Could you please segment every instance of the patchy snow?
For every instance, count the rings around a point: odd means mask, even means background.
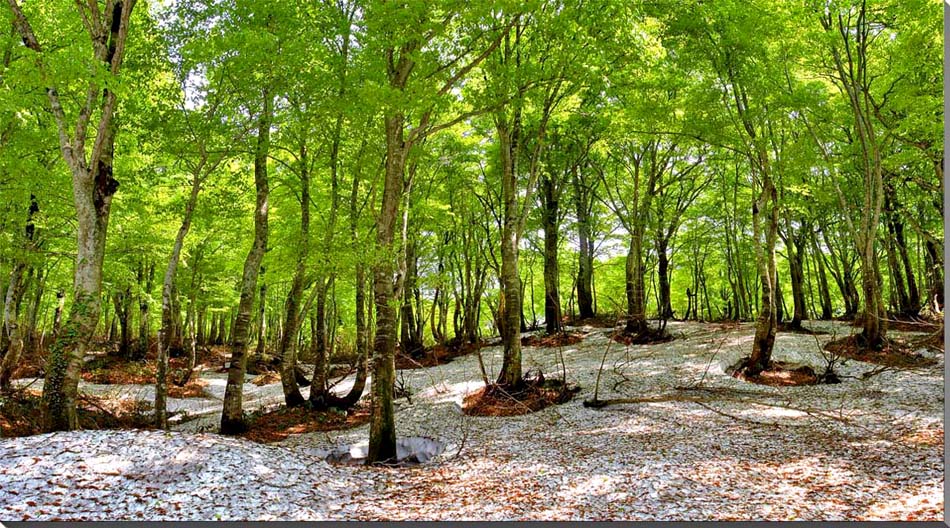
[[[192,520],[245,519],[636,520],[913,520],[941,520],[943,505],[943,354],[935,366],[917,370],[889,370],[861,380],[875,366],[851,360],[837,370],[846,377],[842,384],[783,388],[752,385],[725,375],[724,370],[749,351],[753,326],[671,323],[669,328],[681,338],[669,343],[627,347],[611,342],[600,383],[599,398],[650,398],[649,402],[585,409],[580,402],[593,396],[598,369],[608,343],[607,329],[583,328],[590,333],[583,342],[560,349],[525,348],[524,367],[555,378],[563,369],[583,390],[574,401],[530,415],[503,418],[462,416],[463,396],[481,387],[478,360],[473,354],[433,368],[399,372],[413,394],[396,402],[399,437],[431,437],[446,443],[445,451],[425,465],[406,468],[331,466],[320,460],[328,451],[365,442],[369,427],[292,436],[275,448],[209,434],[108,431],[89,431],[0,440],[0,509],[8,519],[173,519]],[[779,333],[774,359],[823,366],[817,347],[833,337]],[[262,387],[245,385],[246,408],[280,401],[280,384]],[[496,373],[501,363],[500,346],[481,351],[487,368]],[[810,326],[845,336],[852,328],[829,322]],[[219,407],[205,417],[212,424],[220,411]],[[199,420],[177,426],[194,429]]]

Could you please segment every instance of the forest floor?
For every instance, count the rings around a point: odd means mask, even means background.
[[[427,464],[409,467],[335,466],[322,460],[329,449],[367,441],[368,426],[290,435],[279,443],[263,444],[209,433],[218,419],[224,374],[202,372],[209,397],[170,399],[171,409],[187,409],[193,419],[176,424],[174,432],[124,430],[79,431],[0,440],[0,520],[168,520],[265,519],[452,520],[941,520],[943,513],[943,350],[918,349],[935,363],[911,368],[886,368],[850,359],[837,368],[842,384],[777,387],[747,383],[725,372],[751,349],[752,324],[670,323],[675,341],[645,346],[626,346],[609,340],[610,330],[590,327],[572,328],[587,334],[582,341],[559,348],[525,347],[524,368],[553,379],[563,373],[582,390],[572,401],[531,414],[505,417],[473,417],[461,413],[464,396],[483,388],[477,357],[473,354],[430,368],[399,371],[396,378],[412,390],[410,397],[397,400],[397,426],[399,437],[426,436],[445,442],[446,450]],[[857,330],[841,322],[806,322],[808,327],[828,334],[779,333],[774,358],[793,364],[807,363],[819,371],[825,365],[818,347]],[[267,408],[280,403],[280,383],[260,386],[245,384],[245,409]],[[102,386],[83,383],[83,392],[122,391],[126,398],[149,399],[150,386]],[[607,350],[597,398],[637,400],[596,409],[581,404],[594,396],[597,373]],[[490,376],[501,365],[501,348],[481,349]],[[925,333],[893,333],[909,341],[925,338]],[[335,388],[343,394],[353,382],[349,378]]]

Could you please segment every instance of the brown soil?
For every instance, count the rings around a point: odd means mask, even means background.
[[[37,350],[35,347],[32,349],[22,351],[18,363],[14,369],[11,378],[13,379],[43,377],[45,373],[46,355],[45,351]]]
[[[370,409],[369,404],[364,402],[346,412],[333,410],[325,411],[314,411],[305,407],[291,408],[282,407],[276,410],[261,414],[253,415],[249,421],[249,430],[239,436],[260,443],[270,443],[282,441],[291,435],[322,431],[327,431],[349,429],[369,422],[370,416]]]
[[[474,416],[512,416],[523,415],[538,411],[550,406],[565,403],[570,400],[580,391],[579,387],[569,385],[565,386],[558,381],[554,382],[544,382],[542,377],[540,384],[535,380],[529,380],[523,388],[515,391],[507,390],[497,385],[490,385],[468,395],[463,399],[463,414]]]
[[[657,330],[652,329],[643,333],[630,333],[625,331],[613,332],[610,337],[616,342],[626,345],[645,345],[663,343],[671,341],[675,339],[673,335],[666,331],[661,332]]]
[[[266,372],[255,377],[249,382],[258,386],[262,386],[280,382],[280,377],[279,373],[275,372]]]
[[[80,427],[84,429],[153,429],[152,405],[147,402],[137,402],[129,400],[111,399],[86,395],[81,395],[78,402],[78,412]],[[40,392],[36,390],[16,391],[0,400],[0,437],[16,437],[43,433],[40,418]]]
[[[900,339],[889,339],[884,347],[880,350],[874,350],[861,346],[858,342],[858,335],[853,335],[827,343],[824,348],[830,352],[837,353],[847,358],[859,361],[890,367],[903,368],[926,367],[937,363],[934,359],[923,357],[913,352],[913,346]]]
[[[934,447],[938,446],[942,447],[944,444],[944,430],[941,426],[940,428],[926,429],[907,434],[901,437],[901,441],[919,446],[925,446]]]
[[[818,377],[815,372],[810,366],[804,365],[796,365],[784,362],[774,361],[769,366],[769,368],[753,376],[746,375],[743,368],[737,369],[733,376],[741,380],[756,384],[780,387],[787,386],[801,386],[818,384]]]
[[[820,330],[814,330],[803,327],[794,328],[788,323],[779,323],[777,327],[777,332],[787,333],[791,333],[807,335],[827,335],[828,332]]]
[[[911,342],[914,348],[926,347],[934,351],[939,351],[944,352],[944,329],[941,327],[939,331],[929,334],[921,339],[914,340]]]
[[[562,324],[574,326],[589,326],[597,328],[614,328],[619,324],[619,320],[616,316],[600,315],[595,315],[594,317],[581,319],[582,318],[574,318],[570,316],[564,316],[562,319]]]
[[[155,383],[156,377],[156,365],[154,360],[138,361],[130,361],[112,356],[103,356],[92,361],[85,366],[81,377],[86,382],[98,384],[123,384],[150,385]],[[182,387],[175,385],[171,380],[180,379],[187,362],[186,358],[171,358],[169,362],[168,379],[168,396],[175,398],[197,398],[209,396],[206,390],[207,382],[196,375],[192,375],[187,384]]]
[[[445,364],[455,358],[467,355],[476,351],[479,347],[478,345],[469,343],[464,343],[460,345],[450,343],[445,345],[428,346],[421,357],[412,357],[403,353],[397,348],[395,360],[396,370],[402,370],[425,368]],[[488,346],[484,342],[481,346]]]
[[[931,333],[941,331],[943,324],[939,321],[935,321],[913,317],[890,315],[887,321],[887,329],[900,332],[924,332]],[[863,327],[863,321],[860,317],[851,322],[851,326],[859,327]]]
[[[546,348],[568,346],[576,344],[583,340],[586,334],[581,332],[560,332],[550,335],[541,335],[533,334],[529,336],[522,337],[521,342],[522,346],[542,347]]]

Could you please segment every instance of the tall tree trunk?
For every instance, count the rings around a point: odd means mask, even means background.
[[[545,313],[545,329],[548,334],[553,334],[562,330],[559,291],[558,246],[559,238],[559,197],[560,191],[553,175],[549,175],[541,179],[542,213],[544,236],[544,265]]]
[[[575,167],[572,172],[572,181],[574,185],[575,211],[577,218],[577,225],[579,245],[578,256],[578,272],[576,281],[578,314],[581,319],[593,317],[595,313],[593,307],[593,288],[592,284],[593,266],[593,241],[591,235],[590,201],[589,190],[581,183],[578,169]]]
[[[626,293],[628,318],[626,323],[625,332],[632,334],[645,334],[648,330],[646,315],[646,310],[644,276],[643,249],[642,245],[643,239],[642,228],[635,227],[630,237],[625,267],[626,277]]]
[[[61,152],[72,174],[73,194],[77,217],[77,252],[74,279],[74,297],[65,331],[60,333],[49,353],[41,406],[45,431],[74,429],[78,427],[76,400],[82,359],[91,344],[99,320],[103,256],[112,196],[118,188],[118,183],[113,177],[116,95],[111,89],[102,87],[101,79],[90,79],[85,104],[77,116],[75,137],[70,137],[63,108],[55,85],[46,86],[46,92],[58,131]],[[102,14],[97,1],[94,6],[97,17],[86,18],[96,60],[102,63],[112,77],[118,76],[124,54],[134,0],[109,0]],[[40,71],[46,79],[45,53],[16,0],[9,0],[15,28],[26,46],[37,53]],[[94,143],[87,159],[86,133],[96,100],[100,102],[99,119],[96,128]]]
[[[761,284],[761,306],[756,323],[751,356],[745,371],[752,376],[769,367],[777,328],[776,292],[777,278],[775,258],[775,249],[778,227],[778,215],[777,192],[767,171],[764,154],[760,159],[764,168],[762,172],[762,189],[753,206],[753,225],[757,268],[759,272]],[[763,233],[763,214],[769,214],[767,224]],[[771,208],[767,209],[771,203]]]
[[[326,401],[328,394],[328,371],[330,362],[327,335],[327,299],[330,286],[329,279],[322,278],[318,280],[316,296],[316,306],[315,313],[311,320],[311,333],[312,337],[311,348],[314,358],[314,372],[311,387],[309,401],[314,408],[326,408]]]
[[[496,121],[496,130],[501,156],[502,178],[503,223],[501,237],[501,255],[502,259],[500,281],[502,288],[502,303],[499,311],[504,352],[502,368],[497,381],[499,385],[506,387],[519,387],[522,383],[521,318],[522,310],[521,283],[518,268],[519,246],[520,233],[518,227],[520,215],[516,185],[516,151],[518,147],[517,117],[515,131],[510,131],[507,125],[500,120]]]
[[[171,342],[170,335],[173,322],[173,309],[172,296],[177,270],[184,241],[191,226],[193,215],[201,185],[200,168],[193,175],[191,190],[184,211],[181,225],[177,233],[163,278],[162,289],[161,322],[158,339],[158,352],[156,374],[155,401],[155,426],[162,429],[168,429],[167,412],[167,373]],[[147,315],[148,306],[145,302],[143,313]],[[147,322],[144,335],[147,342]]]
[[[257,360],[261,360],[265,354],[266,346],[267,323],[266,312],[266,300],[267,286],[264,280],[265,269],[263,266],[260,271],[259,278],[260,283],[258,300],[257,329],[255,356]]]
[[[674,315],[671,302],[671,293],[668,249],[669,245],[669,240],[664,237],[659,237],[656,243],[656,248],[658,257],[657,268],[657,273],[659,281],[658,294],[658,309],[659,315],[662,320],[672,319]]]
[[[934,313],[943,311],[944,303],[943,258],[934,242],[927,240],[925,245],[926,249],[925,255],[926,273],[928,288],[928,303]]]
[[[135,354],[136,359],[145,358],[148,352],[150,332],[149,309],[150,305],[149,300],[149,296],[152,290],[155,266],[153,261],[146,264],[140,263],[140,278],[139,282],[141,290],[138,297],[139,313],[139,337]]]
[[[376,331],[373,350],[373,368],[370,434],[367,462],[374,463],[396,458],[396,435],[394,419],[394,394],[395,370],[394,357],[396,341],[396,316],[392,301],[397,293],[394,281],[393,246],[396,222],[403,188],[406,159],[410,146],[404,140],[404,115],[395,113],[385,117],[386,141],[386,160],[382,201],[376,224],[376,245],[382,256],[373,265],[373,283],[376,318]],[[399,68],[409,70],[412,64],[405,57],[399,63]],[[396,75],[392,77],[398,86],[401,76]]]
[[[309,255],[310,239],[310,177],[309,158],[305,141],[301,141],[299,157],[301,193],[301,216],[300,241],[297,247],[297,260],[291,286],[285,304],[285,314],[284,331],[280,340],[277,354],[280,358],[280,375],[286,407],[298,407],[305,403],[297,382],[295,372],[297,361],[296,351],[301,318],[300,307],[306,271],[306,263]]]
[[[418,332],[418,327],[416,317],[422,318],[421,313],[414,313],[413,302],[416,292],[417,270],[417,259],[414,238],[410,237],[407,242],[405,250],[406,268],[403,291],[400,322],[401,330],[400,348],[402,353],[414,357],[420,356],[424,349],[421,336]]]
[[[793,313],[789,327],[793,329],[800,329],[803,320],[807,317],[805,299],[804,248],[803,235],[804,227],[800,227],[798,232],[794,231],[790,217],[786,213],[785,217],[786,235],[786,249],[790,272],[790,280],[792,288],[793,304]]]
[[[233,332],[231,348],[231,358],[224,400],[221,427],[221,434],[237,434],[246,430],[247,426],[243,413],[243,389],[247,358],[247,343],[249,332],[249,325],[256,292],[258,275],[267,245],[268,231],[268,196],[267,161],[270,143],[270,129],[272,118],[272,98],[268,87],[263,92],[263,107],[259,121],[254,170],[257,199],[255,213],[255,232],[254,241],[244,265],[239,306]]]
[[[11,271],[9,285],[5,291],[0,332],[0,391],[7,393],[10,389],[10,380],[14,369],[24,348],[24,333],[19,320],[19,308],[29,280],[28,276],[24,276],[29,266],[25,258],[16,258]],[[35,196],[31,194],[24,231],[24,237],[21,247],[24,255],[31,253],[37,248],[36,239],[36,230],[33,218],[39,209]],[[42,293],[42,275],[40,271],[37,275],[37,291]],[[27,333],[32,331],[28,326]]]
[[[812,251],[817,270],[818,287],[821,309],[821,320],[829,320],[833,317],[832,308],[832,304],[825,266],[824,257],[818,246],[816,237],[812,231],[809,235],[812,247]]]

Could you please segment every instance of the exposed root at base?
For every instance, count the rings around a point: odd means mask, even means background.
[[[862,346],[859,333],[857,334],[830,342],[823,349],[850,359],[885,366],[899,368],[916,368],[933,366],[937,362],[932,358],[928,358],[914,352],[910,344],[900,339],[887,339],[883,347],[879,350]]]
[[[674,340],[674,336],[666,330],[653,329],[637,332],[629,332],[625,330],[618,332],[611,333],[611,338],[616,342],[626,345],[644,345],[664,343]]]
[[[545,380],[542,374],[536,378],[524,380],[520,387],[506,387],[495,384],[490,385],[466,396],[463,401],[463,414],[474,416],[516,416],[536,412],[550,406],[569,402],[580,390],[579,386],[571,384],[566,384],[561,380]]]

